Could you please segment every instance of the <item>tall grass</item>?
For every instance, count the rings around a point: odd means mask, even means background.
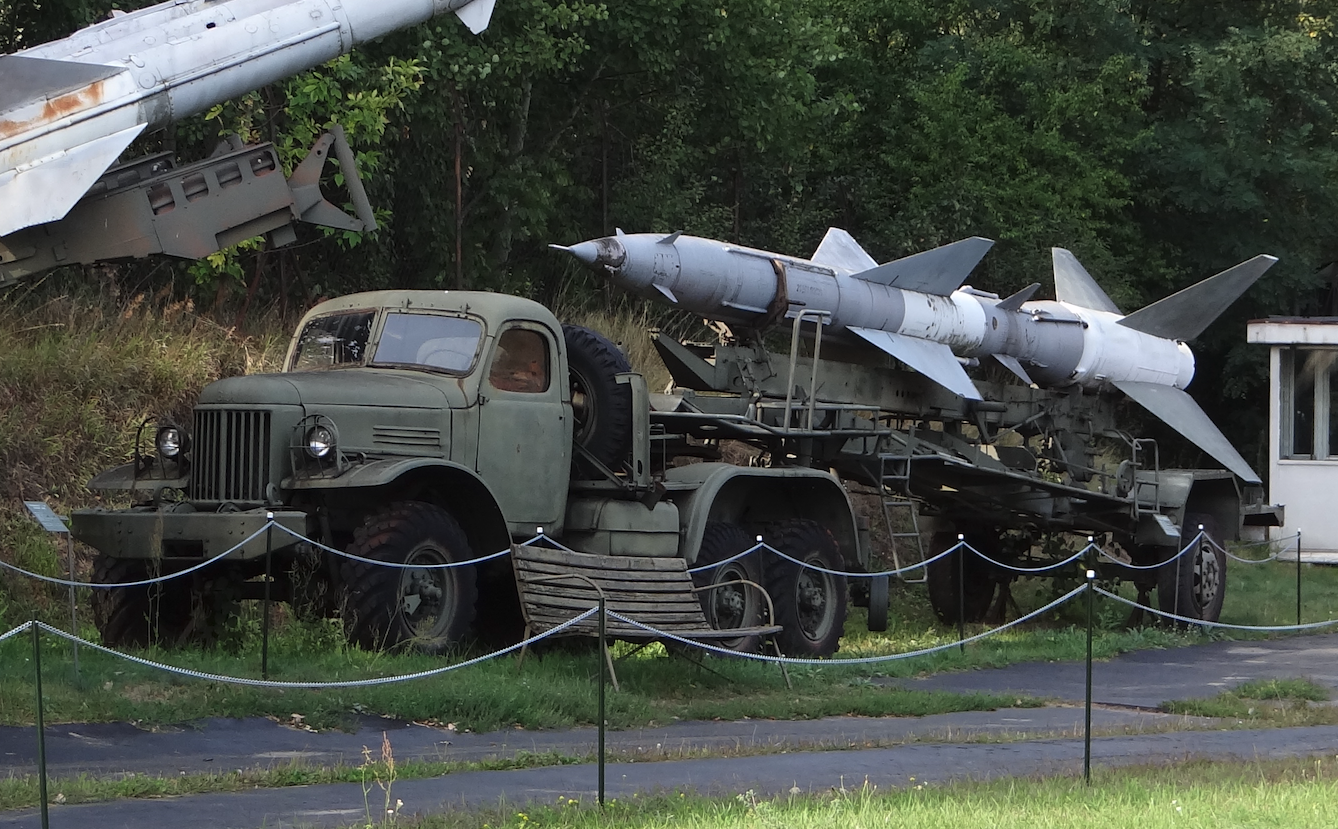
[[[204,384],[223,377],[275,367],[285,339],[275,318],[261,319],[253,330],[237,331],[198,313],[189,299],[176,299],[169,293],[123,295],[93,286],[72,294],[38,282],[0,295],[0,448],[0,559],[50,575],[62,575],[64,551],[27,516],[22,500],[46,500],[57,512],[100,504],[84,485],[94,474],[131,459],[137,429],[144,421],[167,417],[188,423],[192,402]],[[62,607],[63,593],[8,574],[0,578],[0,626],[7,627],[35,616],[48,619]]]

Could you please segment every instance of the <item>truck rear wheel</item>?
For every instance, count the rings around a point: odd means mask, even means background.
[[[475,618],[477,597],[475,566],[445,568],[432,566],[470,559],[471,553],[466,536],[456,520],[442,508],[422,502],[400,502],[372,516],[356,531],[348,552],[363,558],[418,567],[389,567],[347,558],[341,565],[342,581],[348,591],[343,614],[347,639],[366,649],[384,649],[404,645],[435,655],[464,641]]]
[[[707,622],[716,630],[759,626],[764,623],[766,612],[764,600],[757,590],[747,585],[725,583],[746,580],[760,585],[762,580],[761,553],[755,552],[710,570],[704,570],[693,574],[694,584],[699,588],[714,585],[726,585],[709,590],[702,590],[698,594]],[[694,568],[721,562],[756,545],[753,537],[737,524],[725,522],[707,523]],[[717,641],[717,645],[742,653],[756,653],[760,646],[760,636],[753,635]]]
[[[595,331],[580,326],[564,325],[563,331],[568,360],[574,423],[574,440],[605,466],[616,466],[630,451],[632,426],[631,389],[629,385],[616,383],[616,375],[632,369],[626,357],[616,345]]]
[[[784,655],[805,658],[830,656],[838,650],[847,614],[847,584],[845,576],[803,566],[786,558],[771,556],[766,563],[766,587],[775,607],[777,623],[785,628],[776,638]],[[807,519],[792,519],[768,525],[764,538],[770,545],[795,560],[827,570],[841,570],[842,562],[839,548],[829,531],[815,521]]]
[[[931,606],[939,620],[946,624],[955,624],[961,615],[962,621],[972,623],[982,621],[989,610],[997,587],[996,583],[990,576],[987,563],[969,549],[964,548],[932,561],[927,567],[927,588]],[[939,531],[931,535],[929,552],[931,556],[936,556],[958,544],[958,533],[954,531]],[[979,535],[967,533],[964,542],[989,554],[993,546],[987,544]],[[964,588],[959,596],[959,574]]]
[[[1162,611],[1193,619],[1216,622],[1220,616],[1226,591],[1226,556],[1215,521],[1208,515],[1192,514],[1186,516],[1182,531],[1182,538],[1196,538],[1199,525],[1203,525],[1203,537],[1197,539],[1191,548],[1172,563],[1158,570],[1158,606]]]
[[[181,637],[191,619],[190,591],[179,585],[175,589],[168,582],[139,586],[95,589],[92,598],[94,619],[104,645],[111,647],[146,647],[153,644],[176,644]],[[94,558],[93,581],[100,584],[118,584],[141,581],[157,575],[149,560],[113,558],[105,555],[99,555]]]

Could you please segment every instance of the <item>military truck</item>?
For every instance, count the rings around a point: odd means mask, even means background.
[[[367,649],[406,645],[437,653],[469,640],[517,640],[522,624],[512,569],[505,555],[464,567],[432,567],[481,558],[541,534],[578,550],[616,556],[682,556],[692,565],[721,561],[755,545],[756,536],[814,570],[774,555],[753,554],[695,577],[701,583],[751,581],[765,585],[784,630],[777,644],[789,655],[826,656],[837,650],[847,614],[847,580],[828,571],[858,570],[868,564],[868,548],[842,484],[832,472],[782,458],[757,466],[700,458],[709,448],[653,424],[647,386],[615,345],[592,330],[562,325],[547,308],[527,299],[493,293],[458,291],[384,291],[347,296],[318,304],[301,320],[279,373],[224,378],[203,390],[189,423],[146,423],[133,461],[95,477],[89,487],[107,497],[131,497],[130,508],[81,510],[73,515],[74,536],[96,549],[94,580],[117,585],[190,568],[231,549],[227,557],[176,580],[96,591],[94,612],[103,640],[110,645],[211,641],[225,634],[240,601],[269,593],[301,614],[341,616],[349,640]],[[707,618],[715,628],[751,627],[763,621],[765,601],[753,590],[734,584],[701,593]],[[740,637],[737,648],[755,647],[755,640]],[[270,519],[297,535],[265,527]]]

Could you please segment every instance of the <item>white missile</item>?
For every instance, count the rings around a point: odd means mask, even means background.
[[[552,245],[600,271],[621,287],[709,318],[741,326],[760,328],[805,310],[823,312],[826,332],[850,334],[890,355],[964,398],[982,399],[962,363],[980,357],[993,357],[1027,384],[1053,388],[1076,385],[1091,389],[1116,388],[1156,415],[1247,482],[1260,479],[1190,396],[1183,391],[1194,375],[1194,357],[1185,341],[1197,336],[1277,260],[1262,254],[1125,317],[1069,250],[1052,249],[1057,300],[1031,300],[1039,282],[1005,299],[964,285],[966,279],[994,242],[977,236],[880,265],[847,232],[832,227],[811,259],[802,259],[680,234],[622,234],[565,247]]]
[[[62,219],[137,136],[325,62],[368,41],[451,10],[476,34],[487,26],[496,0],[173,0],[133,12],[121,13],[63,39],[0,57],[0,238],[23,228]]]

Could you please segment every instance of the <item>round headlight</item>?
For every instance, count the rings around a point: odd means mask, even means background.
[[[155,443],[157,451],[162,457],[174,459],[181,453],[184,441],[181,430],[174,426],[163,426],[158,430]]]
[[[306,451],[312,458],[320,459],[328,456],[334,447],[335,437],[331,429],[325,426],[317,425],[308,431],[306,437]]]

